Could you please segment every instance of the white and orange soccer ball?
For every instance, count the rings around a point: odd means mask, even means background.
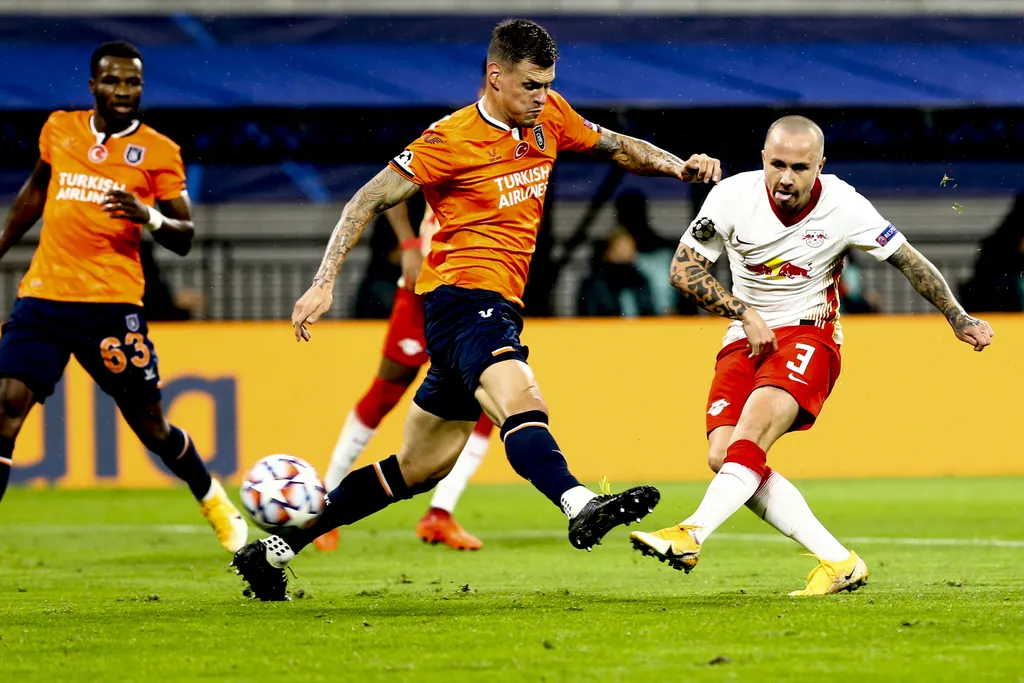
[[[244,508],[255,524],[268,532],[285,527],[305,528],[312,524],[323,511],[325,504],[326,491],[315,469],[308,463],[300,458],[284,454],[274,454],[261,459],[247,473],[241,486],[240,495]]]

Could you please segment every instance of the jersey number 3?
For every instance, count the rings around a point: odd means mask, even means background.
[[[133,347],[134,353],[129,360],[122,348],[122,341],[115,337],[108,337],[102,340],[100,347],[102,358],[107,369],[114,374],[119,374],[125,370],[129,361],[136,367],[141,368],[147,367],[151,360],[151,354],[143,335],[137,332],[129,332],[124,339],[124,346]]]
[[[798,343],[793,346],[797,349],[804,352],[796,355],[797,364],[790,360],[786,366],[792,372],[802,376],[805,372],[816,349],[808,344]]]

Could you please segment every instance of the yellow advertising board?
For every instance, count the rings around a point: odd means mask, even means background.
[[[844,321],[843,372],[814,429],[784,437],[769,455],[769,463],[792,478],[1024,474],[1019,438],[1024,377],[1024,316],[991,316],[997,343],[982,354],[957,341],[940,315],[918,316],[851,317]],[[705,464],[704,411],[715,358],[725,327],[721,320],[704,317],[648,320],[529,320],[523,339],[531,348],[530,360],[550,408],[552,429],[575,474],[588,483],[606,476],[613,482],[705,479],[710,476]],[[288,322],[269,323],[183,323],[152,326],[170,420],[190,432],[212,471],[235,482],[253,462],[270,453],[288,453],[307,459],[322,473],[346,415],[372,380],[379,359],[385,324],[377,322],[325,322],[316,326],[311,344],[295,343]],[[155,487],[171,485],[175,481],[135,439],[110,401],[73,362],[56,394],[31,415],[16,445],[14,481],[70,487],[96,486]],[[386,418],[361,461],[370,462],[397,450],[411,390],[396,410]],[[474,481],[517,482],[495,433],[491,451]]]

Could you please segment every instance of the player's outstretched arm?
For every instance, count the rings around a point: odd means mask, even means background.
[[[341,216],[333,231],[319,269],[310,288],[296,303],[293,311],[292,322],[296,340],[309,340],[310,336],[307,326],[315,323],[330,307],[333,301],[333,288],[335,279],[348,254],[357,242],[366,226],[374,217],[392,207],[405,201],[419,190],[418,186],[387,166],[359,190],[345,206]]]
[[[729,293],[725,289],[710,271],[711,262],[686,244],[681,243],[673,259],[670,271],[670,281],[675,288],[710,313],[728,318],[742,321],[751,351],[751,356],[756,356],[769,347],[777,350],[777,341],[773,331],[766,324],[757,312]]]
[[[956,300],[944,278],[933,264],[908,243],[904,243],[886,260],[901,271],[918,292],[945,316],[958,339],[973,346],[976,351],[981,351],[987,346],[991,344],[994,333],[987,322],[968,315]]]
[[[719,182],[721,178],[721,165],[719,160],[704,154],[694,154],[686,161],[646,141],[603,129],[599,141],[590,151],[592,155],[610,159],[626,170],[641,175],[677,177],[687,183],[704,182]]]
[[[31,174],[19,191],[5,221],[3,232],[0,236],[0,259],[13,246],[17,244],[42,215],[45,205],[47,189],[53,168],[48,163],[39,158]]]

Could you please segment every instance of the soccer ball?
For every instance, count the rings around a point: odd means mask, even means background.
[[[305,528],[311,525],[323,511],[325,504],[325,489],[314,468],[303,459],[283,454],[274,454],[261,459],[249,470],[242,483],[240,494],[244,508],[255,524],[268,532],[285,527]]]

